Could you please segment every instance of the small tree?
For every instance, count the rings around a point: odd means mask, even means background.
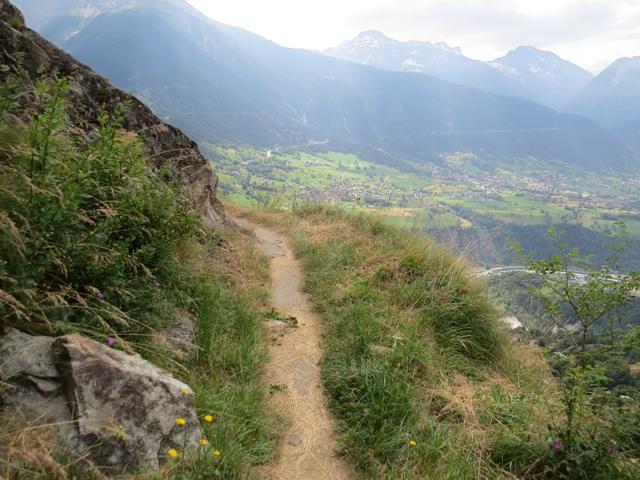
[[[624,273],[619,259],[629,244],[624,222],[617,222],[611,234],[611,252],[600,266],[594,266],[591,257],[585,257],[576,249],[572,249],[561,239],[562,235],[553,227],[550,232],[558,253],[547,259],[536,259],[524,253],[519,245],[514,246],[538,281],[533,293],[543,300],[552,323],[554,338],[549,345],[550,358],[560,380],[563,409],[563,418],[552,426],[553,474],[560,478],[617,478],[618,466],[617,455],[624,450],[632,456],[637,456],[637,433],[622,432],[626,427],[637,429],[638,425],[620,425],[621,418],[631,418],[638,413],[638,399],[629,398],[623,405],[607,387],[607,366],[638,347],[637,327],[615,328],[619,310],[635,298],[640,290],[640,275],[633,271]]]

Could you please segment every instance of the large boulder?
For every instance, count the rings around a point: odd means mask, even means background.
[[[65,447],[79,454],[89,453],[92,461],[102,469],[117,472],[134,472],[144,469],[157,469],[165,458],[168,448],[180,450],[196,448],[202,433],[193,403],[193,396],[189,387],[166,372],[143,359],[103,345],[83,336],[74,334],[56,338],[31,336],[11,329],[6,336],[0,338],[0,379],[9,385],[2,395],[2,402],[6,415],[37,413],[34,417],[60,425],[60,440]],[[185,425],[175,423],[178,418],[184,419]]]
[[[169,448],[183,449],[183,445],[196,447],[202,435],[189,387],[143,359],[106,347],[81,335],[67,335],[57,339],[54,344],[55,363],[60,372],[67,395],[74,407],[73,415],[76,420],[80,444],[89,448],[98,446],[95,460],[98,465],[135,471],[143,467],[157,468],[161,459]],[[176,424],[177,418],[183,418],[186,423],[183,427]]]

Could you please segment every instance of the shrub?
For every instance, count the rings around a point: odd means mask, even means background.
[[[190,202],[176,186],[166,180],[166,170],[154,170],[149,166],[138,138],[119,130],[125,105],[112,114],[102,113],[96,139],[87,142],[73,137],[65,111],[68,85],[65,80],[42,81],[35,89],[36,103],[33,118],[24,126],[15,125],[6,115],[0,120],[0,310],[3,328],[9,325],[28,331],[52,334],[73,330],[96,336],[113,335],[140,338],[168,320],[176,307],[188,300],[180,294],[180,268],[173,255],[181,243],[196,236],[199,230],[199,218],[189,209]],[[11,99],[0,102],[11,107]]]

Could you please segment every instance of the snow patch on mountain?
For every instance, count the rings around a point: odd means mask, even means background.
[[[423,71],[425,67],[424,65],[417,62],[411,58],[407,58],[402,62],[402,66],[403,70],[408,71],[414,71],[418,72]]]
[[[520,75],[519,71],[515,68],[511,68],[499,63],[493,62],[488,62],[488,65],[494,68],[504,74],[508,76],[520,76]]]

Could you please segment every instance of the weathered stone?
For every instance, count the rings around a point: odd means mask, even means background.
[[[275,329],[289,328],[290,324],[284,321],[280,320],[269,320],[267,323],[268,326]]]
[[[0,69],[0,82],[4,82],[13,68],[21,67],[33,83],[44,77],[66,77],[70,82],[68,115],[79,133],[88,139],[94,136],[99,123],[99,116],[103,107],[111,113],[127,101],[130,105],[124,118],[124,128],[138,134],[147,148],[152,164],[159,166],[170,165],[174,176],[191,190],[195,207],[209,223],[226,222],[225,210],[217,197],[218,178],[212,171],[209,162],[200,152],[196,143],[185,135],[180,130],[161,121],[141,101],[110,85],[108,81],[25,26],[20,12],[7,0],[0,0],[0,65],[8,65],[10,70]],[[22,95],[21,100],[22,104],[15,114],[27,116],[33,101],[33,95]],[[18,51],[22,57],[18,65]]]
[[[188,386],[144,360],[107,347],[76,334],[59,337],[54,344],[54,354],[57,366],[61,374],[66,393],[74,408],[73,417],[77,423],[79,449],[92,449],[94,460],[100,467],[110,467],[119,471],[136,471],[143,467],[157,469],[168,448],[184,449],[197,446],[202,433],[195,410],[191,394],[184,395],[183,390],[191,391]],[[183,427],[176,424],[177,418],[183,418],[186,423]]]
[[[22,416],[30,422],[54,423],[58,428],[61,445],[80,455],[89,454],[93,462],[101,468],[118,472],[133,472],[143,468],[157,469],[170,448],[183,449],[197,446],[202,434],[193,402],[189,387],[141,358],[113,349],[80,335],[69,335],[58,338],[31,336],[15,330],[9,330],[8,334],[0,338],[0,379],[8,385],[0,393],[4,413],[11,416]],[[185,419],[185,426],[176,425],[177,418]]]
[[[177,314],[172,325],[158,332],[155,332],[153,336],[155,342],[163,346],[167,351],[169,355],[183,361],[191,361],[195,360],[197,351],[195,325],[195,320],[192,315],[187,312]]]
[[[0,378],[7,386],[0,395],[0,402],[9,415],[23,417],[32,424],[35,418],[40,423],[48,423],[56,425],[60,439],[67,446],[75,445],[76,434],[71,421],[71,411],[60,380],[58,371],[54,364],[52,349],[54,338],[45,336],[31,336],[11,328],[6,335],[0,338]]]
[[[10,329],[6,336],[0,338],[0,378],[9,379],[24,375],[29,375],[42,378],[58,378],[58,372],[53,363],[53,358],[51,354],[51,347],[55,338],[44,336],[31,336],[14,329]]]
[[[370,350],[374,353],[381,355],[385,355],[389,353],[393,350],[393,348],[381,345],[370,345]]]

